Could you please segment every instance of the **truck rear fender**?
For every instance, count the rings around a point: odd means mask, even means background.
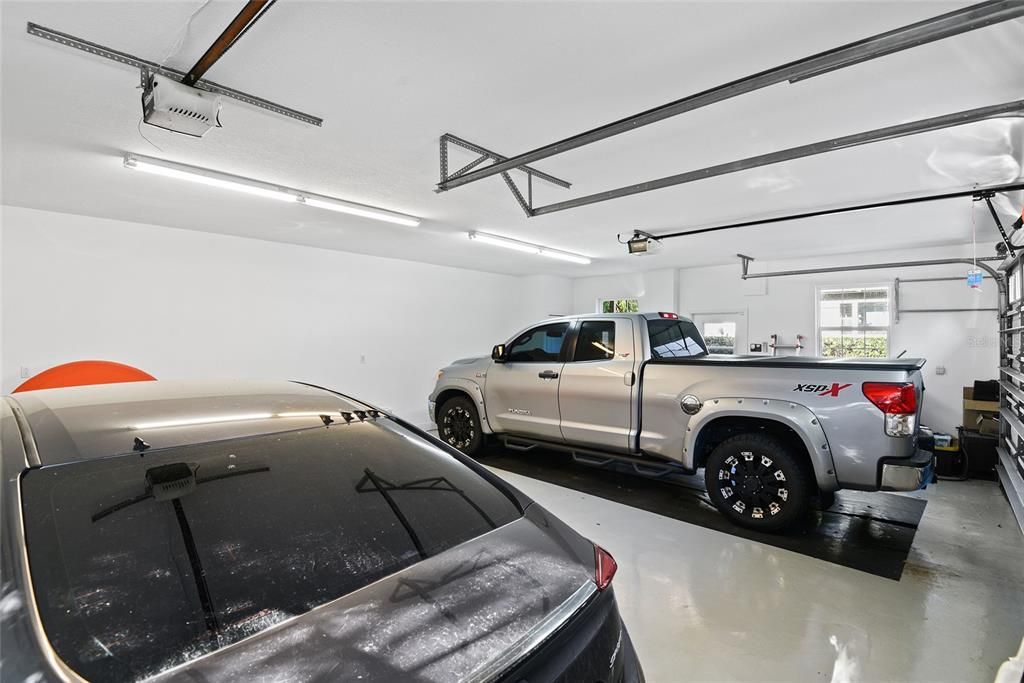
[[[834,491],[838,489],[838,482],[828,440],[816,416],[805,406],[790,401],[743,398],[720,398],[707,401],[699,412],[691,418],[687,425],[684,441],[683,462],[695,468],[702,467],[709,453],[722,441],[735,434],[762,430],[772,433],[796,447],[801,446],[814,473],[818,488],[823,491]]]
[[[436,396],[435,411],[440,409],[444,402],[453,397],[459,395],[465,396],[472,400],[477,409],[482,431],[486,434],[493,433],[488,421],[484,401],[482,387],[471,379],[453,377],[447,380]],[[434,417],[436,422],[437,415],[435,413]]]

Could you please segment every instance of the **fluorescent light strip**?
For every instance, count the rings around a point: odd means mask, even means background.
[[[472,230],[468,235],[469,239],[495,246],[567,261],[583,265],[592,263],[590,258],[580,255],[497,235]]]
[[[299,200],[307,205],[317,208],[364,217],[411,227],[417,227],[420,223],[420,219],[373,208],[348,202],[305,195]]]
[[[309,206],[411,227],[419,226],[421,220],[416,217],[339,199],[311,194],[252,179],[173,162],[126,153],[124,157],[124,167],[153,174],[282,201],[304,204]]]
[[[591,259],[579,255],[546,248],[542,248],[540,252],[541,256],[567,261],[578,264],[586,265],[591,263]]]
[[[469,233],[469,238],[482,243],[523,252],[536,254],[540,254],[540,249],[537,245],[532,245],[507,238],[500,237],[474,231]]]
[[[124,158],[124,165],[128,168],[156,175],[184,180],[205,185],[283,201],[293,202],[297,199],[295,195],[250,180],[213,172],[197,168],[185,167],[154,159],[146,159],[129,155]]]

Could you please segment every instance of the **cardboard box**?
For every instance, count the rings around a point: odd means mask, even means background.
[[[973,399],[973,386],[963,387],[963,426],[968,429],[980,431],[982,426],[979,420],[986,418],[993,418],[992,422],[999,411],[999,401],[977,401]],[[998,431],[998,424],[996,424],[996,431]]]

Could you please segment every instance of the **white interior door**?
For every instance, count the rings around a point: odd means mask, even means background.
[[[710,354],[742,355],[748,353],[747,316],[745,311],[694,313],[693,318],[694,322],[708,345],[708,349]]]

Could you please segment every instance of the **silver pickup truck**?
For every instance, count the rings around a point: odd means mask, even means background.
[[[494,348],[490,357],[462,359],[439,371],[428,407],[443,440],[470,455],[479,451],[488,435],[497,435],[508,447],[523,450],[538,446],[571,452],[580,460],[594,463],[627,462],[639,470],[671,469],[692,474],[702,467],[709,497],[721,512],[738,524],[767,531],[779,530],[796,521],[815,499],[826,508],[838,489],[905,491],[924,487],[933,477],[929,434],[918,426],[924,388],[918,359],[885,360],[709,355],[703,338],[691,320],[672,313],[573,315],[541,321]]]

